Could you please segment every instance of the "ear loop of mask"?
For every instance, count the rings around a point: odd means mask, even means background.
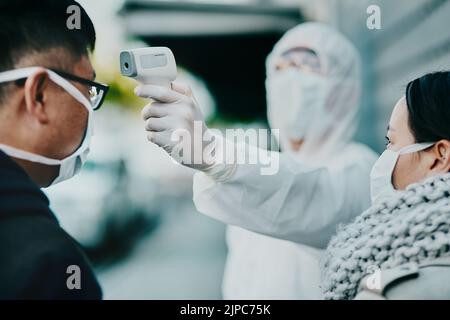
[[[412,153],[421,151],[426,149],[434,145],[437,142],[432,142],[428,143],[419,143],[406,146],[397,151],[400,155]]]
[[[50,79],[59,86],[66,90],[70,95],[83,105],[89,110],[93,110],[93,107],[90,101],[73,85],[67,80],[57,74],[51,70],[43,68],[48,74]],[[43,69],[40,67],[30,67],[2,72],[0,74],[0,83],[3,83],[17,80],[27,78],[36,72]]]

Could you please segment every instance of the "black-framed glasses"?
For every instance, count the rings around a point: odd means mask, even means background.
[[[109,89],[108,85],[103,84],[83,78],[77,76],[60,70],[54,69],[49,69],[64,78],[68,80],[74,81],[89,87],[89,98],[93,108],[93,110],[99,110],[102,105],[107,94]]]

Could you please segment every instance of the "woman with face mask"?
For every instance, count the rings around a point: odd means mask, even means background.
[[[371,193],[373,201],[372,207],[356,218],[354,222],[342,228],[329,244],[323,263],[323,276],[322,287],[327,299],[352,299],[361,291],[357,298],[428,299],[450,299],[450,121],[450,72],[440,72],[426,75],[409,83],[404,97],[399,100],[392,113],[387,134],[387,148],[375,164],[371,173]]]

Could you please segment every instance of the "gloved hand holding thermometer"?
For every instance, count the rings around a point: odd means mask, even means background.
[[[135,90],[136,95],[154,100],[143,108],[142,115],[149,140],[162,148],[177,161],[186,166],[194,169],[203,171],[214,176],[220,177],[231,172],[235,168],[216,159],[222,158],[222,153],[224,140],[212,133],[206,126],[203,115],[191,90],[188,86],[171,82],[176,79],[176,66],[174,57],[170,49],[165,47],[151,47],[135,50],[123,51],[120,56],[121,71],[123,75],[136,79],[140,84]],[[187,135],[189,139],[188,144],[180,144],[180,140],[176,139],[178,133],[185,140]],[[180,153],[180,145],[183,149]]]

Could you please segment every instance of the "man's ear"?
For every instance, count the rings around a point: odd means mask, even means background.
[[[430,170],[438,172],[445,173],[450,171],[450,141],[448,140],[441,140],[435,144],[432,150],[432,154],[434,158],[434,160],[431,165]]]
[[[48,121],[47,107],[46,103],[48,100],[48,88],[50,80],[47,71],[44,69],[42,69],[27,78],[24,87],[24,91],[26,107],[27,112],[37,119],[40,123],[47,123]]]

